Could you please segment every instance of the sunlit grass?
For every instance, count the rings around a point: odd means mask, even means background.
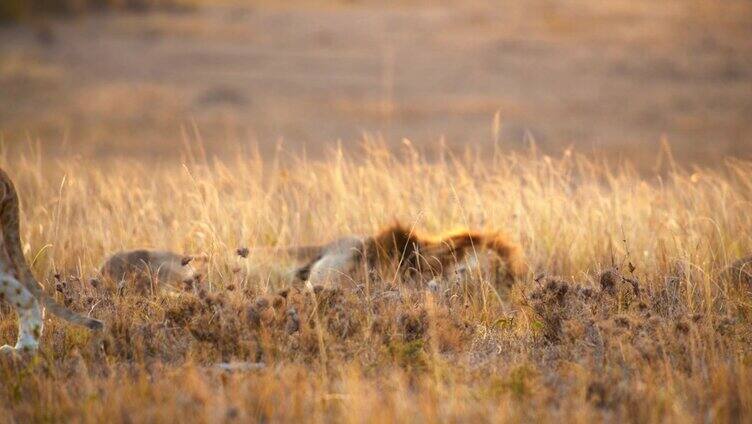
[[[93,348],[88,332],[49,319],[39,361],[24,366],[4,364],[0,397],[4,415],[18,420],[219,421],[230,419],[317,421],[487,421],[561,419],[574,422],[608,418],[638,421],[744,421],[752,413],[749,287],[738,288],[718,276],[731,261],[752,251],[752,163],[731,160],[715,168],[681,169],[665,147],[654,175],[639,175],[628,164],[616,167],[570,152],[555,158],[536,153],[497,153],[491,157],[443,154],[430,162],[408,144],[395,153],[367,144],[361,156],[333,150],[324,161],[309,161],[286,152],[266,161],[249,151],[223,161],[206,158],[196,146],[177,153],[175,162],[59,160],[32,149],[24,156],[0,155],[0,165],[14,178],[22,200],[24,250],[50,294],[62,282],[57,298],[108,323],[103,353]],[[534,272],[511,291],[496,298],[488,286],[473,281],[435,297],[414,286],[406,287],[400,301],[374,300],[357,293],[323,292],[315,299],[297,291],[284,299],[274,294],[288,285],[289,260],[255,255],[243,260],[234,253],[238,247],[323,242],[348,233],[369,233],[398,219],[429,233],[460,227],[503,231],[522,244]],[[210,255],[205,294],[146,298],[109,296],[88,284],[106,255],[118,249],[152,247]],[[619,286],[613,295],[602,293],[598,273],[613,266],[640,283],[639,295]],[[264,370],[229,374],[211,368],[219,361],[264,362]],[[11,310],[3,307],[0,335],[6,343],[15,337],[15,319]],[[300,330],[289,331],[291,308],[300,316]],[[535,275],[544,273],[567,281],[549,284]]]

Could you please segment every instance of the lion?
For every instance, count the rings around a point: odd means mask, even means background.
[[[191,289],[202,277],[202,271],[207,261],[207,255],[185,255],[163,250],[157,250],[137,249],[117,252],[109,257],[100,268],[100,275],[106,279],[115,282],[118,292],[132,290],[140,294],[156,293],[160,291],[176,292],[182,289]]]
[[[102,321],[80,315],[57,303],[43,291],[42,287],[32,274],[21,249],[20,234],[19,199],[13,182],[4,170],[0,169],[0,227],[2,234],[0,241],[0,298],[14,306],[19,318],[17,343],[14,348],[8,345],[0,346],[0,353],[14,353],[18,351],[32,352],[37,350],[43,327],[44,312],[42,307],[68,322],[88,328],[95,331],[100,331],[105,327]]]
[[[752,254],[744,257],[740,258],[733,262],[722,271],[722,275],[735,286],[747,290],[752,289]]]
[[[485,278],[495,282],[512,282],[526,274],[528,268],[521,248],[501,233],[485,233],[463,230],[436,236],[419,235],[399,222],[370,236],[349,236],[321,245],[275,248],[274,252],[288,254],[304,264],[295,270],[295,277],[310,286],[345,285],[357,284],[365,278],[377,278],[390,268],[396,270],[398,275],[406,279],[419,279],[436,284],[455,281],[472,276]]]

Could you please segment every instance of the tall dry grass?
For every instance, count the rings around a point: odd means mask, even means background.
[[[169,421],[214,422],[241,420],[370,422],[375,421],[499,421],[620,419],[625,421],[744,422],[752,415],[749,287],[741,287],[719,277],[727,263],[752,251],[752,163],[731,160],[715,168],[682,169],[664,148],[654,176],[640,176],[628,165],[614,167],[574,153],[555,158],[536,153],[497,153],[491,158],[447,153],[430,162],[409,146],[394,154],[370,143],[358,156],[335,151],[322,163],[282,152],[268,161],[247,150],[228,160],[206,159],[197,147],[187,147],[172,164],[51,158],[34,149],[21,156],[0,155],[0,164],[15,180],[22,199],[24,251],[49,292],[73,308],[105,320],[109,327],[100,350],[87,332],[49,318],[39,358],[21,364],[5,359],[0,368],[0,405],[4,417],[19,421]],[[535,273],[499,295],[484,282],[469,281],[432,296],[415,284],[404,283],[397,298],[328,289],[314,296],[293,290],[284,297],[274,294],[287,286],[288,260],[257,255],[242,260],[233,253],[238,247],[324,241],[348,233],[367,233],[398,219],[425,231],[443,231],[458,227],[504,230],[522,244]],[[145,297],[110,295],[88,282],[108,252],[142,245],[210,255],[209,271],[201,294]],[[265,369],[231,373],[216,370],[212,364],[223,361],[264,362]],[[15,338],[13,310],[2,307],[0,335],[5,343]],[[599,272],[617,266],[625,278],[602,281]]]

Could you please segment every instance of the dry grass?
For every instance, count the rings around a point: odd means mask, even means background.
[[[93,11],[122,10],[134,12],[140,12],[157,9],[175,9],[184,8],[195,3],[190,0],[6,0],[0,4],[0,22],[15,22],[41,18],[47,16],[71,16]]]
[[[59,300],[108,322],[103,350],[95,349],[88,332],[49,318],[39,357],[26,363],[1,362],[0,409],[8,421],[160,422],[287,421],[579,421],[610,419],[637,422],[744,422],[752,418],[752,344],[749,287],[738,287],[718,277],[721,270],[734,259],[752,251],[752,163],[731,161],[715,169],[680,169],[666,152],[654,177],[639,176],[628,166],[612,168],[572,153],[556,159],[535,153],[501,154],[480,162],[471,154],[428,162],[408,146],[396,155],[370,145],[362,157],[353,158],[336,151],[323,163],[285,155],[268,161],[242,151],[235,160],[207,161],[196,148],[183,152],[183,166],[129,161],[57,161],[34,151],[23,157],[0,154],[0,163],[15,179],[23,201],[23,238],[36,274]],[[372,231],[396,217],[432,232],[459,226],[506,230],[522,243],[534,268],[548,276],[532,275],[500,297],[482,282],[471,281],[434,296],[414,284],[398,284],[399,295],[384,292],[389,284],[374,285],[368,294],[325,290],[313,296],[293,289],[284,295],[286,262],[254,255],[242,260],[234,252],[238,247],[322,241],[345,233]],[[139,245],[210,254],[209,274],[201,293],[154,297],[110,296],[87,282],[108,252]],[[264,361],[264,369],[229,373],[212,368],[217,361]],[[3,306],[0,335],[4,343],[15,338],[15,317]],[[614,266],[622,270],[598,276]]]
[[[12,146],[38,139],[50,155],[74,154],[102,158],[170,158],[180,145],[181,130],[199,128],[210,152],[223,155],[226,145],[241,142],[258,143],[262,154],[273,154],[277,139],[318,159],[339,140],[356,144],[363,132],[381,134],[390,147],[398,146],[403,136],[425,151],[434,149],[439,139],[460,153],[467,143],[492,149],[494,139],[519,149],[532,139],[546,152],[557,155],[570,145],[583,152],[606,150],[616,158],[630,158],[640,170],[648,171],[656,142],[670,140],[680,161],[709,166],[727,156],[752,159],[752,23],[752,3],[747,0],[631,0],[591,1],[514,0],[502,3],[492,0],[450,1],[406,0],[383,2],[372,0],[196,0],[199,6],[187,13],[158,10],[154,13],[94,13],[74,19],[42,19],[30,25],[0,27],[0,139]],[[146,3],[163,4],[171,0],[142,0]]]

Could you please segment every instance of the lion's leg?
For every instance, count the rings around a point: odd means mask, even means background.
[[[343,280],[351,280],[355,265],[354,253],[347,251],[345,252],[338,252],[334,254],[325,255],[311,266],[307,280],[309,284],[313,286],[318,285],[329,286],[336,285]]]
[[[14,306],[18,314],[19,326],[18,338],[15,347],[11,347],[7,345],[0,347],[0,352],[13,352],[17,350],[31,351],[35,351],[38,346],[43,327],[43,317],[41,308],[36,298],[17,280],[13,276],[7,274],[0,274],[0,296]]]

